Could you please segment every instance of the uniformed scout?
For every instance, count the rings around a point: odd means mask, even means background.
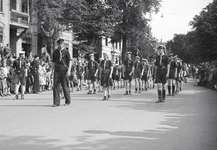
[[[76,67],[76,75],[78,80],[77,91],[81,91],[82,89],[82,81],[84,77],[85,71],[85,66],[83,66],[82,62],[78,61]]]
[[[101,86],[103,87],[104,93],[103,101],[111,99],[110,98],[110,87],[113,86],[112,79],[113,66],[111,60],[108,59],[108,55],[105,53],[103,53],[104,60],[102,60],[100,66],[102,71],[101,72]]]
[[[89,62],[87,64],[87,68],[88,72],[87,74],[88,86],[88,90],[89,90],[87,94],[96,94],[96,81],[98,73],[98,64],[96,60],[95,62],[94,55],[92,52],[89,56],[90,58]],[[91,84],[93,84],[93,93],[91,89],[91,88]]]
[[[175,84],[176,88],[174,89],[176,89],[175,94],[178,94],[179,92],[179,88],[180,76],[181,68],[180,59],[178,57],[178,56],[174,58],[175,63],[176,61],[177,69],[177,73],[175,79]]]
[[[148,77],[148,71],[149,67],[148,69],[148,63],[147,59],[144,59],[143,57],[142,62],[143,67],[142,72],[142,79],[141,77],[142,83],[142,90],[143,90],[147,91],[147,87]]]
[[[177,69],[178,79],[177,77],[178,84],[177,88],[178,92],[181,92],[182,90],[182,84],[183,72],[182,68],[183,69],[182,65],[182,61],[180,58],[178,61]]]
[[[103,59],[101,58],[99,58],[99,65],[98,78],[98,93],[103,92],[101,86],[101,73],[102,71],[100,65]]]
[[[168,80],[168,96],[172,96],[170,95],[174,96],[175,94],[175,87],[176,81],[175,83],[176,79],[175,81],[177,74],[177,65],[175,59],[177,56],[177,55],[173,57],[173,54],[170,54],[169,56],[170,66],[170,70]],[[172,94],[171,92],[172,89]]]
[[[132,78],[134,70],[134,63],[131,57],[132,52],[131,54],[131,52],[127,52],[126,55],[127,55],[127,59],[125,60],[123,66],[124,64],[123,73],[124,71],[123,76],[123,77],[125,81],[126,91],[124,95],[131,95],[131,86]]]
[[[141,62],[140,61],[140,57],[138,56],[135,57],[134,68],[134,72],[135,86],[135,93],[139,92],[140,94],[141,92],[141,79],[143,67]]]
[[[65,106],[66,106],[70,105],[71,101],[70,93],[69,88],[69,78],[71,71],[71,58],[68,50],[65,49],[64,44],[64,39],[60,38],[58,38],[57,43],[58,48],[53,52],[52,67],[52,74],[54,71],[53,86],[53,107],[56,107],[60,105],[60,92],[59,85],[61,84],[65,99]]]
[[[163,45],[159,45],[161,46],[158,46],[157,50],[158,56],[157,54],[155,65],[156,69],[155,74],[156,78],[155,76],[155,84],[156,82],[158,89],[157,87],[158,95],[158,101],[155,103],[163,102],[165,101],[166,95],[166,90],[165,85],[167,81],[168,75],[169,77],[170,66],[167,55],[166,54],[166,49]]]
[[[116,64],[113,68],[112,78],[113,80],[113,89],[115,90],[117,86],[117,89],[119,89],[120,73],[120,69],[118,64]]]
[[[18,94],[20,86],[21,86],[21,99],[24,99],[25,88],[26,82],[26,66],[25,55],[24,57],[25,53],[24,51],[20,51],[19,54],[19,58],[14,61],[13,65],[14,71],[14,75],[13,82],[15,85],[15,100],[18,100],[19,98]]]

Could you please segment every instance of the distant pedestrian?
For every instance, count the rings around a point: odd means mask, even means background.
[[[57,41],[58,48],[53,52],[52,65],[52,75],[54,71],[53,86],[53,107],[56,107],[60,105],[60,90],[59,85],[61,84],[65,99],[65,106],[66,106],[70,105],[71,101],[69,86],[69,78],[71,70],[71,58],[69,53],[70,52],[66,50],[64,46],[64,39],[60,38]]]

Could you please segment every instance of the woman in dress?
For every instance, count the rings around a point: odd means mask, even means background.
[[[112,80],[112,76],[113,68],[111,60],[108,59],[108,55],[105,53],[103,53],[104,61],[103,59],[100,65],[102,71],[101,74],[101,85],[103,88],[104,94],[104,98],[101,100],[105,101],[103,100],[109,100],[110,98],[110,87],[113,86]]]

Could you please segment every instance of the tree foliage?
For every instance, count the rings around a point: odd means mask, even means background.
[[[99,42],[102,36],[113,38],[110,42],[119,42],[123,38],[123,57],[127,50],[135,50],[136,48],[140,48],[144,46],[145,39],[141,40],[147,32],[147,26],[149,19],[145,17],[147,13],[157,12],[159,8],[161,0],[98,0],[37,0],[33,0],[35,3],[35,10],[38,12],[40,20],[44,29],[54,34],[49,34],[51,39],[55,39],[58,32],[63,30],[68,30],[72,29],[75,36],[75,40],[80,41],[80,46],[84,50],[96,50],[96,47],[100,45]],[[130,41],[131,45],[126,45]],[[140,42],[136,42],[139,38]]]
[[[176,36],[173,40],[168,42],[167,45],[169,48],[171,45],[171,49],[173,53],[178,54],[181,58],[187,62],[197,63],[202,62],[216,60],[217,58],[217,0],[214,0],[213,2],[208,5],[201,11],[199,15],[196,15],[190,23],[190,26],[191,24],[193,30],[185,35],[180,35]]]

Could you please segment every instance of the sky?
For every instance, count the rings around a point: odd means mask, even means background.
[[[194,16],[199,14],[202,10],[204,8],[210,3],[214,0],[162,0],[160,10],[157,14],[153,14],[152,16],[152,20],[150,23],[152,29],[152,33],[154,37],[161,41],[165,42],[174,38],[174,34],[185,34],[189,31],[191,31],[191,26],[189,26],[189,22],[193,20]],[[163,18],[162,16],[163,13]]]

